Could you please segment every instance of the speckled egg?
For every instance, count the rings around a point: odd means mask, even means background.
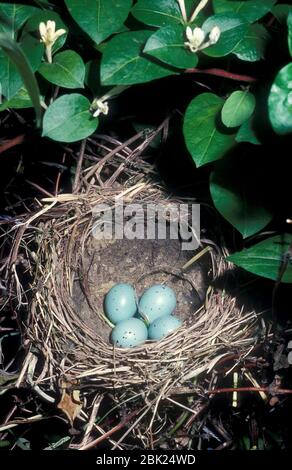
[[[117,324],[122,321],[130,318],[134,316],[137,310],[137,305],[136,294],[134,288],[130,284],[120,283],[113,286],[109,291],[105,297],[104,304],[104,309],[106,315],[112,323]]]
[[[149,325],[158,318],[166,315],[170,315],[174,310],[176,306],[176,295],[174,291],[169,287],[165,285],[153,285],[144,292],[140,300],[138,308],[139,314]]]
[[[167,315],[157,319],[152,323],[151,324],[148,330],[148,338],[152,340],[159,340],[171,333],[173,332],[182,325],[182,321],[177,317],[172,315]]]
[[[146,341],[148,334],[147,328],[143,321],[136,318],[132,318],[127,320],[122,321],[115,326],[112,331],[111,336],[111,340],[114,345],[119,348],[131,348],[142,344]]]

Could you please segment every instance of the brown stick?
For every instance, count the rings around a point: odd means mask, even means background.
[[[186,68],[185,73],[206,74],[212,75],[225,78],[232,80],[245,82],[249,83],[253,83],[257,81],[259,79],[250,76],[233,73],[226,71],[222,69],[214,68],[205,69],[191,68],[192,69],[187,69]]]
[[[59,190],[60,182],[62,173],[61,169],[58,173],[56,180],[55,186],[55,190],[54,193],[57,198]],[[66,152],[64,152],[62,158],[62,162],[61,160],[62,165],[64,165],[66,158]]]
[[[78,158],[76,169],[75,177],[73,187],[73,192],[74,194],[77,193],[80,186],[80,175],[81,173],[84,156],[86,145],[87,140],[85,139],[84,139],[81,144],[81,146]]]
[[[82,446],[77,450],[87,450],[92,448],[96,446],[107,438],[109,437],[116,432],[120,430],[134,417],[141,411],[137,410],[133,412],[126,418],[120,423],[104,434],[96,439],[87,444]]]

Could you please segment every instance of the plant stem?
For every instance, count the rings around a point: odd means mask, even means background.
[[[237,81],[240,81],[249,83],[253,83],[257,81],[259,79],[250,76],[233,73],[227,71],[222,69],[214,68],[206,69],[190,68],[192,69],[187,69],[186,68],[185,73],[207,74],[225,78]]]
[[[48,63],[52,63],[52,47],[51,45],[47,45],[46,48],[46,54]]]

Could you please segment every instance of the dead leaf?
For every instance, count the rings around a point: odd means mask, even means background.
[[[80,400],[80,391],[73,388],[76,383],[68,382],[62,380],[60,383],[60,387],[62,391],[61,399],[57,406],[60,409],[65,413],[69,420],[72,427],[76,417],[78,416],[82,408],[82,403]]]

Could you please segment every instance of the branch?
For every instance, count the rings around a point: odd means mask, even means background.
[[[250,76],[233,73],[227,71],[222,69],[215,68],[205,69],[191,68],[185,70],[185,73],[206,74],[226,78],[232,80],[244,82],[249,83],[253,83],[257,81],[259,79]]]

